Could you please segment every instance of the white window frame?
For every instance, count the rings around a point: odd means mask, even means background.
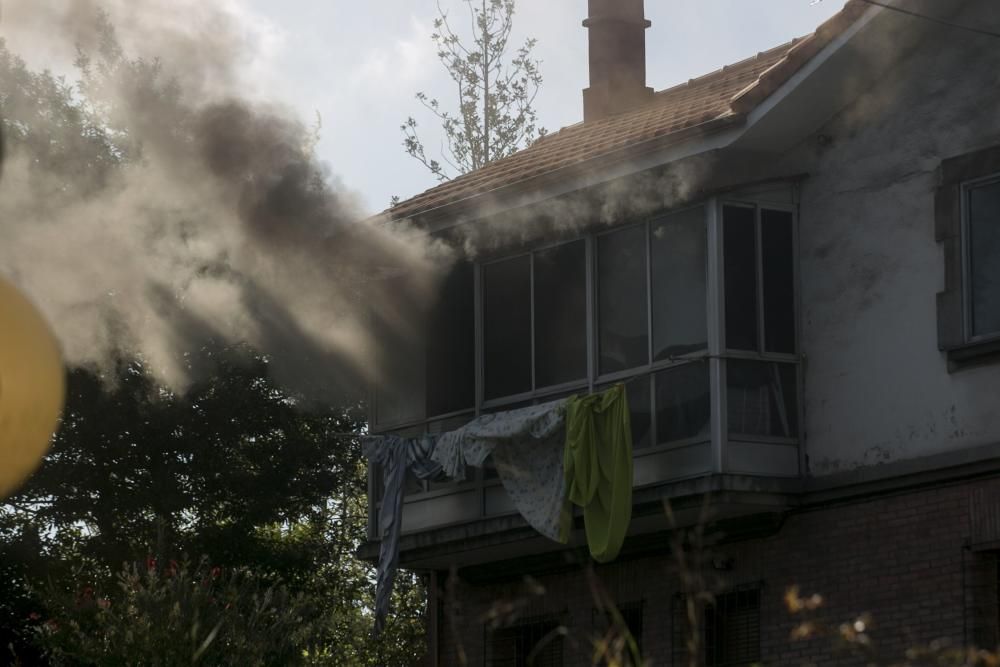
[[[992,342],[1000,340],[1000,330],[987,334],[973,335],[973,289],[972,278],[970,212],[969,208],[971,191],[981,187],[1000,184],[1000,173],[993,174],[963,182],[960,187],[961,219],[962,296],[963,337],[966,344],[970,344]]]

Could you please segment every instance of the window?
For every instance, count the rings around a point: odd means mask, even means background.
[[[651,260],[653,355],[654,361],[668,359],[708,348],[706,308],[707,280],[707,239],[704,208],[698,207],[652,221],[650,230]]]
[[[797,362],[796,349],[794,217],[791,211],[753,205],[723,205],[725,318],[726,378],[726,396],[728,433],[741,439],[777,438],[790,440],[798,437]]]
[[[1000,176],[991,181],[968,185],[965,190],[967,263],[966,274],[968,287],[967,299],[969,335],[972,340],[1000,335]]]
[[[608,639],[615,637],[623,637],[625,629],[634,641],[639,652],[642,656],[643,642],[643,601],[638,601],[618,605],[618,611],[624,624],[625,628],[613,628],[613,617],[609,613],[595,609],[593,613],[593,627],[598,636]],[[623,657],[625,666],[634,667],[630,659],[630,652],[626,645]]]
[[[726,343],[727,349],[764,353],[795,354],[795,313],[793,215],[788,211],[741,205],[724,205],[723,212]]]
[[[438,299],[430,310],[427,342],[426,367],[432,372],[426,373],[426,416],[433,417],[473,408],[475,400],[475,334],[474,301],[475,297],[473,267],[468,261],[456,264],[440,286]]]
[[[529,393],[535,390],[587,379],[587,298],[586,241],[578,240],[510,259],[487,264],[483,267],[484,375],[486,401]]]
[[[535,254],[534,285],[536,385],[541,388],[587,378],[587,322],[586,243],[581,240],[547,249]]]
[[[942,245],[945,255],[945,290],[938,294],[938,328],[939,348],[947,353],[950,370],[957,370],[967,365],[1000,359],[1000,146],[942,161],[940,183],[936,200],[936,238]]]
[[[758,349],[757,296],[757,251],[754,208],[728,205],[723,208],[724,232],[724,250],[726,343],[730,350],[754,350]]]
[[[598,337],[599,359],[599,370],[602,375],[647,364],[649,360],[648,329],[646,226],[640,225],[601,235],[597,242],[598,307],[599,317]]]
[[[483,266],[483,308],[485,349],[484,354],[485,395],[488,399],[530,391],[532,383],[531,358],[531,258],[529,254]]]
[[[698,663],[710,667],[744,667],[760,662],[760,614],[761,592],[759,584],[738,587],[722,594],[716,595],[713,604],[704,604],[699,614],[700,627],[696,629],[699,635],[700,653]],[[688,640],[693,630],[687,616],[684,596],[676,596],[673,617],[673,665],[688,665]]]
[[[524,622],[515,626],[492,631],[488,643],[486,664],[493,667],[562,667],[564,650],[563,637],[558,631],[559,625],[556,619],[550,618]]]
[[[422,418],[425,406],[425,363],[424,350],[426,313],[416,305],[421,301],[416,295],[407,296],[412,286],[402,279],[392,279],[389,286],[392,292],[402,296],[389,303],[383,303],[381,309],[373,314],[375,337],[379,344],[376,353],[377,382],[376,395],[376,422],[380,424],[395,424]]]
[[[796,367],[792,364],[783,364],[741,360],[730,360],[727,365],[728,420],[729,434],[736,435],[765,436],[791,438],[796,437],[798,431],[796,377]]]
[[[700,437],[707,438],[710,434],[710,388],[708,366],[702,362],[693,362],[657,373],[655,377],[657,428],[659,443],[666,443]]]

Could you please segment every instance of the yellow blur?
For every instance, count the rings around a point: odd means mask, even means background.
[[[0,500],[16,490],[39,465],[48,447],[63,405],[65,388],[65,376],[58,345],[51,331],[38,311],[10,284],[0,278]]]

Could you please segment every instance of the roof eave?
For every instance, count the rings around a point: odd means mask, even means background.
[[[411,216],[394,216],[391,209],[381,215],[388,220],[408,219],[422,226],[438,231],[479,218],[524,206],[606,182],[684,158],[708,152],[726,146],[734,140],[746,122],[747,114],[739,113],[719,117],[679,131],[627,146],[578,162],[486,191],[480,192],[421,211]],[[443,220],[451,221],[450,225],[437,225]]]

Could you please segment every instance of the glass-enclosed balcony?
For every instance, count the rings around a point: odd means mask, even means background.
[[[457,429],[478,414],[507,410],[572,394],[598,391],[618,382],[625,383],[630,404],[637,489],[717,474],[790,479],[799,476],[800,375],[796,328],[796,216],[790,189],[709,200],[704,204],[613,227],[597,227],[538,246],[456,265],[440,289],[440,297],[423,325],[409,330],[382,346],[381,384],[373,393],[373,431],[411,436]],[[406,491],[403,531],[415,532],[515,513],[494,470],[487,466],[465,482],[437,484],[411,480]],[[372,474],[372,498],[379,498],[379,474]]]

